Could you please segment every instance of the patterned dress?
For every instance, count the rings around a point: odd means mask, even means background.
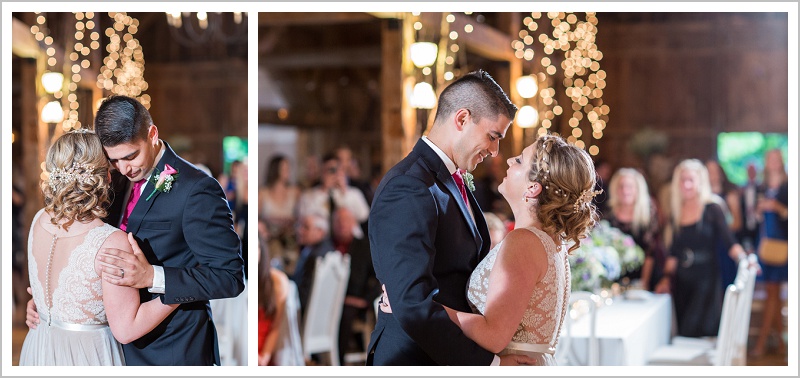
[[[499,355],[524,354],[536,359],[538,365],[557,365],[554,356],[561,327],[564,321],[569,301],[570,285],[570,273],[566,248],[557,248],[555,243],[544,231],[531,227],[526,229],[538,236],[544,246],[548,259],[547,271],[542,280],[536,284],[527,308],[519,325],[509,344]],[[489,290],[489,277],[503,242],[497,244],[474,270],[470,278],[467,295],[474,312],[485,314],[487,297]]]
[[[33,299],[40,316],[40,323],[36,329],[29,330],[23,344],[20,357],[20,366],[30,365],[45,366],[104,365],[125,365],[122,348],[119,342],[114,339],[108,324],[102,298],[102,282],[94,268],[96,255],[108,236],[118,229],[107,224],[102,225],[78,235],[57,238],[54,249],[52,245],[53,235],[46,231],[38,221],[44,210],[40,210],[33,220],[28,243],[29,273]],[[47,264],[52,247],[52,262]],[[51,278],[48,284],[47,276]]]

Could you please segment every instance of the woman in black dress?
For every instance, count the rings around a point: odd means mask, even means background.
[[[652,290],[661,277],[664,263],[664,253],[661,241],[659,219],[655,203],[650,196],[647,184],[642,174],[632,168],[620,168],[612,177],[609,185],[608,204],[610,211],[604,214],[604,218],[609,221],[610,225],[633,237],[634,241],[645,251],[645,260],[641,268],[626,273],[620,280],[627,278],[633,282],[639,279],[639,285],[646,290]]]
[[[746,252],[736,241],[726,223],[724,214],[720,206],[711,199],[711,193],[707,170],[703,163],[695,159],[686,159],[674,169],[671,187],[671,223],[667,233],[668,254],[663,277],[656,288],[657,292],[672,292],[676,313],[678,335],[689,337],[716,336],[719,330],[723,293],[721,289],[720,262],[715,249],[720,245],[727,251],[730,258],[736,262],[746,257]]]

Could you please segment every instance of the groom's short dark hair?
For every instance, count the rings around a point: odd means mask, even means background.
[[[151,116],[147,109],[137,100],[130,97],[119,95],[112,95],[103,101],[96,114],[94,128],[103,146],[108,147],[113,147],[123,143],[128,143],[133,141],[146,139],[149,126],[153,124]]]
[[[480,69],[469,73],[450,84],[442,92],[439,97],[434,123],[438,123],[451,114],[461,108],[467,108],[472,116],[477,123],[481,118],[486,117],[493,120],[497,119],[499,115],[503,115],[513,120],[518,109],[510,100],[503,90],[488,73]]]

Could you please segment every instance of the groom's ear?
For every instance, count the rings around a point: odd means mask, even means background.
[[[159,134],[156,125],[153,124],[149,126],[147,135],[148,137],[148,141],[155,144],[159,139]]]
[[[456,127],[459,131],[463,131],[466,124],[469,119],[470,115],[470,111],[465,108],[461,108],[456,111],[453,119]]]

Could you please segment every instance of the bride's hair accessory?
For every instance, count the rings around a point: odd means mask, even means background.
[[[573,212],[577,212],[591,203],[592,199],[597,195],[602,193],[604,191],[600,190],[595,191],[591,189],[585,189],[578,197],[573,205]]]
[[[542,141],[542,147],[536,150],[539,156],[538,165],[539,171],[543,173],[540,179],[543,185],[545,190],[550,190],[551,185],[548,181],[550,172],[549,159],[550,152],[554,142],[551,139]],[[566,198],[568,195],[565,191],[553,184],[553,193]]]
[[[56,190],[61,185],[65,185],[77,182],[81,183],[87,180],[93,173],[95,167],[92,165],[74,162],[69,168],[56,168],[51,171],[49,175],[48,182],[52,190]]]

